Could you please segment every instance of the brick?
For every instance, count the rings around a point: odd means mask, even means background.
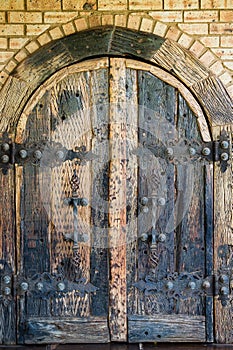
[[[30,43],[25,46],[26,50],[30,53],[32,53],[36,51],[39,47],[39,44],[35,41],[31,41]]]
[[[219,35],[225,34],[229,34],[233,33],[233,23],[213,23],[211,24],[210,25],[210,34],[221,34]]]
[[[48,26],[50,25],[27,25],[26,28],[26,34],[29,36],[35,36],[35,35],[37,36],[41,34],[50,27]]]
[[[206,49],[204,45],[198,41],[195,41],[193,45],[191,46],[190,50],[196,57],[200,57],[204,52]]]
[[[204,37],[200,37],[200,41],[207,47],[219,47],[220,37],[218,36],[206,36]]]
[[[200,23],[202,24],[193,23],[191,24],[179,24],[180,29],[185,32],[192,35],[207,35],[208,33],[208,24]]]
[[[64,31],[65,35],[69,35],[75,33],[76,31],[76,29],[73,23],[71,22],[68,23],[63,25],[62,27]]]
[[[199,7],[199,1],[197,0],[164,0],[164,9],[167,10],[174,10],[191,9],[198,9]]]
[[[10,38],[10,42],[9,45],[10,49],[14,49],[18,50],[22,48],[26,43],[29,39],[24,37],[20,38]]]
[[[24,0],[0,0],[0,10],[24,10]]]
[[[40,12],[9,12],[8,15],[8,19],[9,23],[42,23],[42,13]]]
[[[14,52],[10,51],[0,51],[0,62],[5,62],[12,58],[12,57],[14,54]]]
[[[155,19],[164,22],[171,22],[169,23],[176,22],[183,22],[182,13],[181,11],[152,11],[148,13],[150,14],[149,15]]]
[[[39,10],[43,11],[50,10],[61,10],[61,1],[59,0],[27,0],[27,10]]]
[[[229,11],[220,11],[220,21],[225,22],[232,22],[233,18],[233,10]]]
[[[24,25],[8,24],[1,24],[0,27],[0,35],[5,35],[12,36],[16,35],[20,36],[24,35]]]
[[[193,41],[193,38],[190,36],[184,33],[183,33],[179,39],[178,42],[179,44],[186,48],[190,48],[191,45]]]
[[[6,21],[6,17],[5,12],[0,12],[0,23],[5,23]]]
[[[127,15],[118,15],[118,13],[115,17],[115,25],[118,26],[126,27],[127,23]]]
[[[103,0],[99,0],[98,3],[98,10],[106,10],[110,11],[115,10],[119,11],[120,10],[127,10],[127,0],[107,0],[109,1]]]
[[[64,35],[62,31],[59,27],[57,27],[52,29],[49,31],[49,32],[53,40],[55,40],[63,37]]]
[[[76,12],[45,12],[44,15],[44,23],[64,23],[69,21],[78,16]]]
[[[205,10],[207,11],[184,11],[184,22],[213,22],[218,21],[218,11],[209,11]]]
[[[225,0],[201,0],[201,9],[220,9],[225,7]]]
[[[7,49],[8,47],[8,43],[6,38],[2,37],[0,37],[0,49]]]
[[[233,48],[229,49],[231,48],[221,48],[215,49],[213,48],[212,50],[220,59],[225,60],[233,60]]]
[[[38,37],[37,39],[40,45],[42,46],[46,44],[51,41],[51,39],[47,32],[43,34]]]
[[[100,16],[94,15],[96,16],[91,16],[88,18],[90,27],[94,27],[101,26],[101,16]]]
[[[208,67],[215,62],[217,58],[216,57],[209,49],[208,51],[207,51],[199,58],[202,63],[207,67]]]
[[[181,31],[176,27],[170,27],[166,35],[166,38],[176,41],[177,41],[181,34]]]
[[[108,15],[103,15],[102,18],[102,25],[113,25],[114,23],[114,16],[110,14]]]
[[[97,9],[96,0],[63,0],[63,10],[95,10]]]
[[[154,33],[155,34],[161,37],[164,37],[168,29],[168,26],[166,24],[159,22],[158,22],[155,24]]]
[[[227,68],[233,71],[233,61],[228,61],[230,62],[226,61],[225,60],[224,64]]]
[[[20,50],[15,56],[14,58],[19,62],[23,61],[28,55],[28,53],[24,50]]]
[[[131,29],[139,30],[140,25],[141,23],[142,17],[139,15],[134,15],[130,14],[128,18],[128,22],[127,27]]]
[[[230,81],[231,83],[233,79],[231,75],[227,72],[223,73],[223,74],[219,76],[219,78],[222,82],[225,86],[226,85],[230,83]]]
[[[147,18],[143,18],[141,23],[140,30],[146,32],[152,32],[154,25],[154,21],[151,19]]]
[[[142,0],[129,0],[129,10],[157,10],[163,9],[163,4],[162,0],[146,0],[148,1]]]
[[[221,42],[220,46],[225,47],[233,47],[233,36],[221,36]]]
[[[10,60],[8,64],[5,66],[5,70],[9,72],[9,73],[12,72],[17,65],[17,64],[14,60]]]
[[[216,75],[217,75],[221,74],[224,70],[224,69],[223,65],[221,61],[217,61],[215,62],[210,66],[210,70]]]
[[[74,21],[77,31],[81,31],[87,29],[88,27],[88,26],[87,22],[85,18],[78,18],[78,19]]]

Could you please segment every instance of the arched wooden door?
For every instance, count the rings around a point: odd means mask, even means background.
[[[16,163],[15,178],[17,276],[15,280],[18,303],[18,343],[94,342],[123,341],[136,342],[153,341],[170,342],[183,341],[198,342],[213,341],[213,306],[212,249],[213,245],[212,208],[212,165],[208,160],[208,146],[203,153],[203,138],[209,138],[208,129],[202,122],[201,133],[199,129],[200,120],[195,114],[199,107],[190,95],[191,109],[177,88],[155,76],[150,66],[135,61],[117,58],[104,58],[74,65],[59,73],[42,86],[25,109],[17,127],[16,136]]]

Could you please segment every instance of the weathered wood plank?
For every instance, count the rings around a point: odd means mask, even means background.
[[[46,344],[57,343],[105,343],[109,342],[109,336],[107,320],[104,318],[84,318],[80,319],[74,318],[59,318],[55,319],[35,318],[29,318],[26,323],[25,334],[25,344]]]
[[[146,316],[130,316],[128,320],[129,342],[188,342],[204,342],[206,337],[205,332],[205,318],[200,316],[194,316],[190,319],[191,318],[187,316],[175,315],[161,315],[152,317]]]
[[[232,154],[230,155],[231,163],[226,172],[222,173],[217,162],[214,165],[214,272],[218,278],[221,271],[231,275],[233,261],[232,257],[233,251],[233,238],[232,231],[233,215],[232,208],[233,204],[232,185],[232,174],[233,170],[232,165]],[[217,343],[233,343],[232,322],[232,292],[225,306],[222,305],[218,295],[214,299],[214,308],[215,330],[215,339]],[[233,130],[232,125],[226,125],[226,127],[214,127],[213,134],[214,139],[218,138],[222,129],[224,129],[229,132],[230,138],[230,149],[232,149],[232,136]]]
[[[91,96],[91,104],[90,113],[92,117],[92,128],[93,132],[92,139],[92,152],[97,155],[97,159],[92,161],[92,203],[91,218],[93,227],[91,241],[91,283],[99,289],[96,294],[92,296],[92,316],[108,316],[109,299],[108,292],[108,205],[108,191],[109,151],[108,137],[109,123],[109,96],[108,92],[109,78],[108,68],[91,72],[90,84]]]
[[[109,296],[110,303],[109,314],[109,324],[112,341],[126,341],[127,337],[127,321],[126,317],[127,313],[126,278],[126,234],[127,230],[126,195],[127,188],[126,179],[126,113],[124,109],[124,104],[126,99],[125,94],[126,79],[125,64],[123,59],[111,59],[110,64],[110,84],[109,88],[110,98],[109,129],[110,162],[109,173],[109,243],[110,265]]]

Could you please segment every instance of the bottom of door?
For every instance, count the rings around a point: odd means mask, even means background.
[[[128,338],[130,343],[151,342],[205,342],[206,340],[205,317],[203,316],[169,315],[146,316],[137,315],[128,317]]]
[[[85,318],[66,318],[53,318],[49,319],[45,318],[29,318],[26,322],[25,326],[24,341],[25,344],[40,344],[63,343],[106,343],[110,341],[108,323],[106,318],[97,317]]]

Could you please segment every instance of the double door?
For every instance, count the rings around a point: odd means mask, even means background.
[[[16,128],[14,144],[15,164],[1,175],[3,201],[1,205],[2,249],[1,267],[3,298],[1,302],[1,311],[5,318],[2,333],[2,342],[11,342],[17,328],[17,342],[29,344],[38,343],[100,343],[112,341],[147,342],[159,341],[164,342],[188,341],[197,342],[213,341],[213,299],[214,293],[213,272],[212,179],[213,165],[203,151],[203,142],[196,115],[177,88],[157,77],[148,65],[131,60],[116,58],[103,58],[71,66],[56,74],[37,91],[25,109]],[[12,144],[5,135],[4,144]]]

